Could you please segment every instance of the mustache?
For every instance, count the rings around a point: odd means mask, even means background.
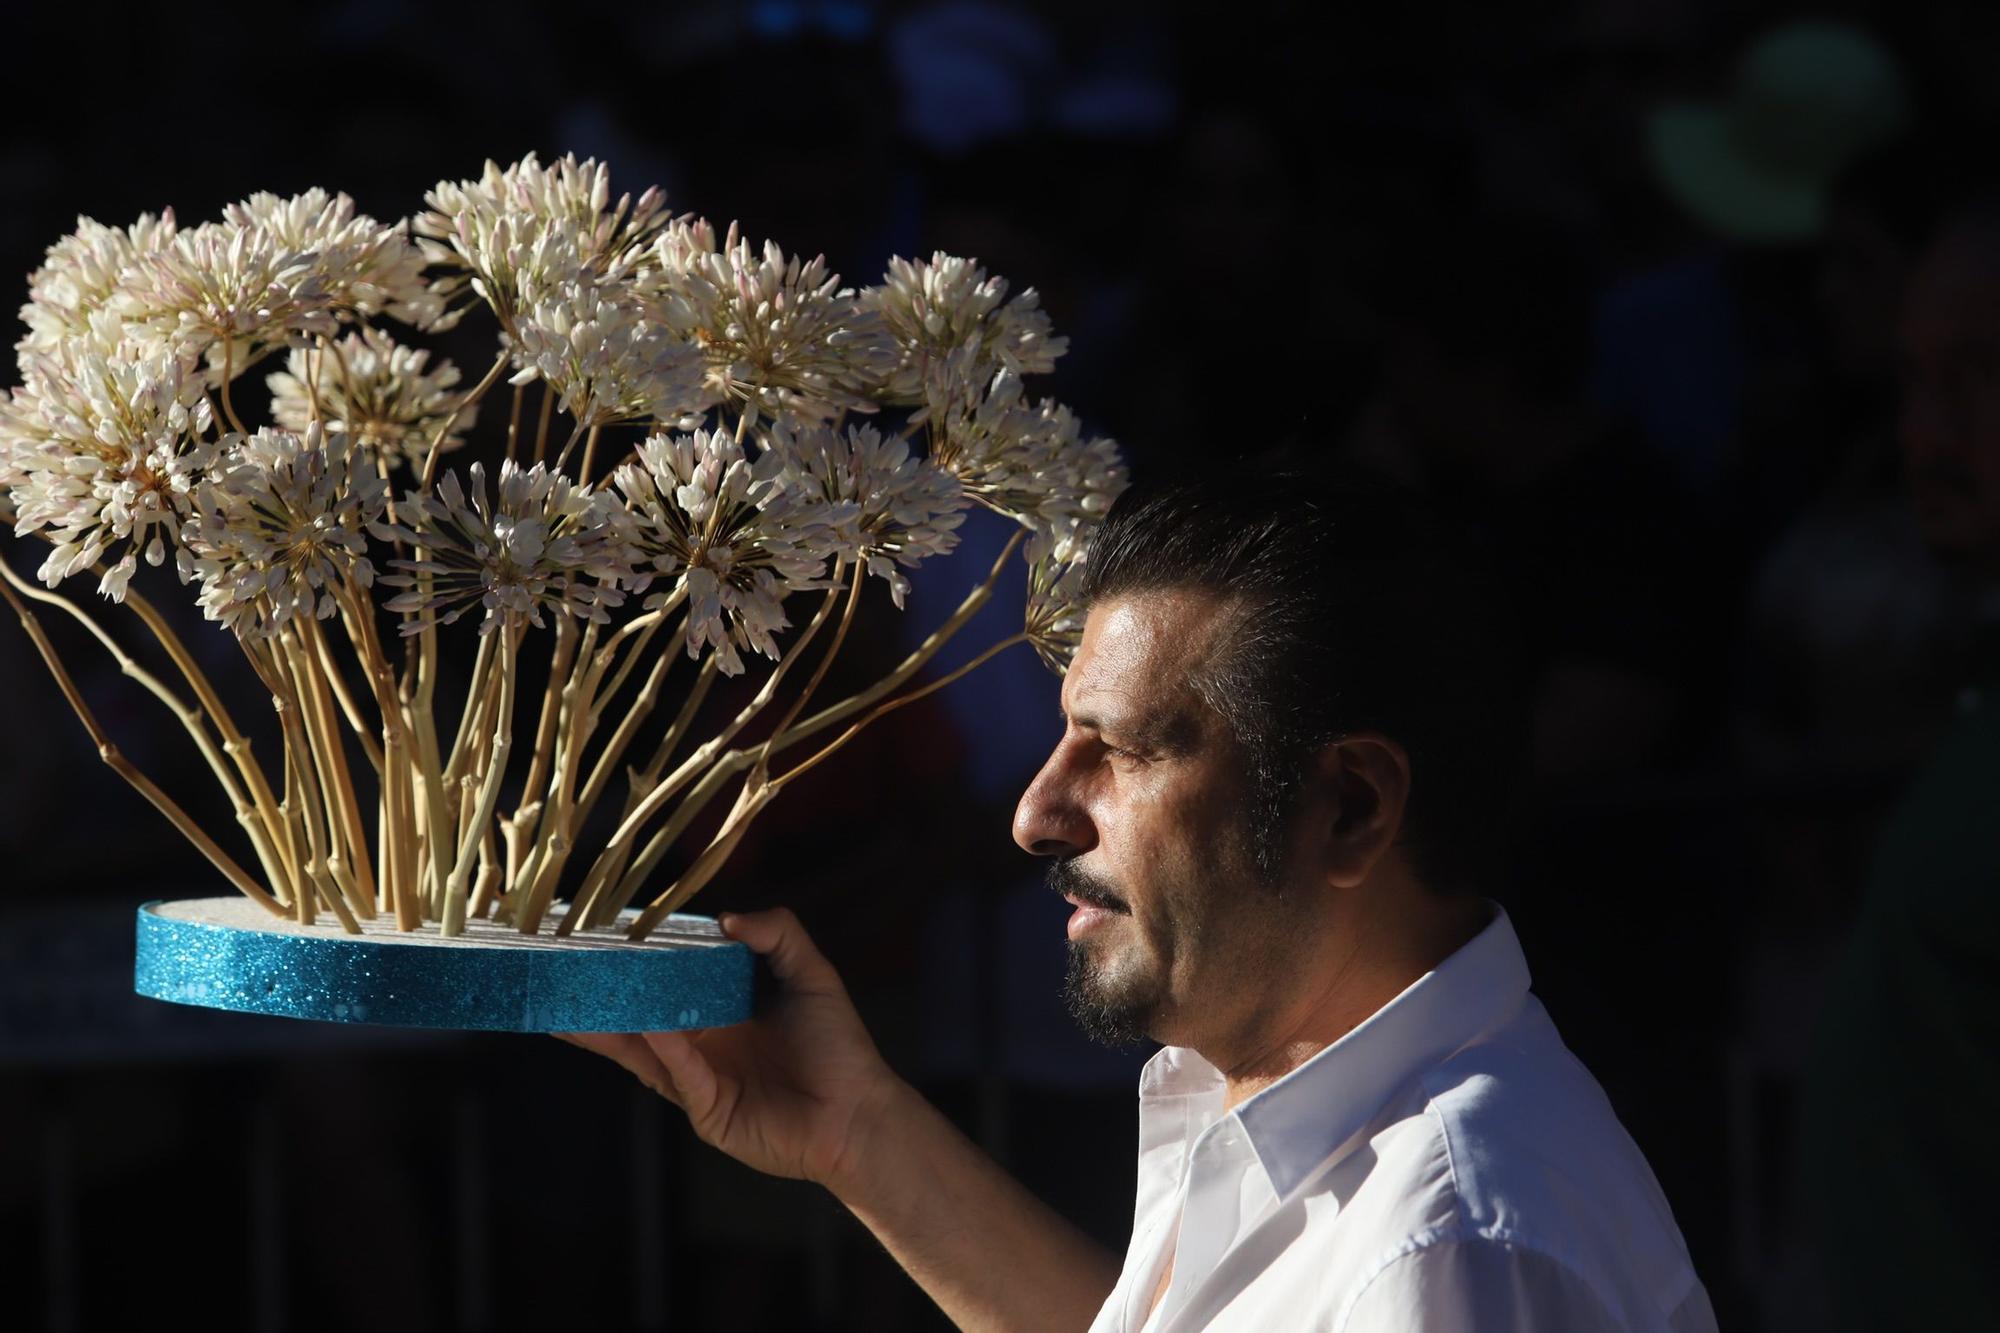
[[[1129,904],[1104,881],[1081,868],[1074,856],[1058,858],[1050,862],[1046,875],[1046,884],[1055,894],[1072,898],[1081,903],[1129,914]]]

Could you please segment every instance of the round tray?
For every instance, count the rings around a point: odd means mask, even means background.
[[[619,926],[577,932],[568,938],[524,934],[484,919],[468,919],[463,936],[441,938],[434,923],[413,934],[398,931],[391,913],[362,924],[363,935],[350,935],[329,919],[310,927],[276,917],[244,896],[148,902],[138,910],[134,985],[138,994],[177,1003],[314,1020],[410,1027],[527,1032],[639,1032],[726,1026],[750,1017],[754,957],[745,945],[724,938],[712,917],[670,915],[646,941],[628,942],[622,932],[637,913],[629,909]]]

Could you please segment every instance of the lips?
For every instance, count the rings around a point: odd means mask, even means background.
[[[1058,859],[1050,864],[1047,874],[1048,887],[1074,906],[1130,915],[1129,904],[1100,881],[1079,867],[1074,856]]]

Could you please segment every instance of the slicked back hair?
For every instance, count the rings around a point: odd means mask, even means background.
[[[1281,462],[1275,466],[1237,463],[1213,469],[1201,478],[1134,486],[1115,504],[1090,545],[1081,595],[1086,607],[1156,590],[1198,590],[1220,595],[1234,610],[1220,653],[1192,684],[1225,720],[1242,754],[1251,805],[1245,814],[1258,872],[1268,887],[1277,884],[1303,776],[1312,757],[1341,736],[1372,730],[1397,741],[1410,757],[1411,790],[1399,841],[1428,888],[1445,895],[1485,892],[1504,876],[1526,728],[1513,623],[1489,568],[1414,492],[1362,471]]]

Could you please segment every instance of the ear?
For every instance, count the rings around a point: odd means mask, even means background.
[[[1359,733],[1330,743],[1317,756],[1315,773],[1326,811],[1321,867],[1327,883],[1348,889],[1363,883],[1395,841],[1402,826],[1410,789],[1410,765],[1406,751],[1396,741],[1374,733]]]

